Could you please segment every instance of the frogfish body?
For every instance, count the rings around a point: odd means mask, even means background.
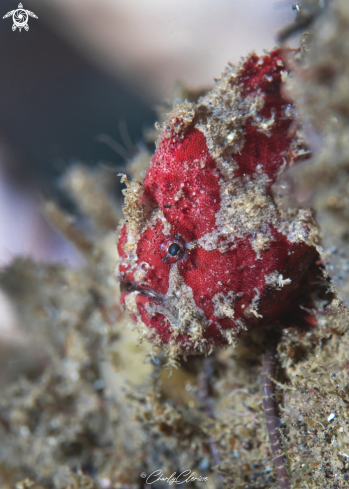
[[[118,232],[118,249],[120,257],[117,267],[117,278],[121,284],[121,302],[136,323],[142,337],[146,337],[156,344],[180,353],[200,353],[233,343],[244,332],[273,322],[290,309],[299,296],[299,286],[317,256],[316,245],[317,229],[310,212],[303,209],[284,211],[271,193],[271,186],[284,169],[291,164],[303,150],[294,122],[295,108],[281,94],[282,79],[287,76],[281,51],[276,49],[262,57],[252,54],[236,67],[230,66],[213,88],[195,104],[187,101],[176,106],[163,126],[156,150],[143,182],[126,180],[124,213],[125,219]]]

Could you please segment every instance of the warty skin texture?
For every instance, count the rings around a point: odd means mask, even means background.
[[[234,342],[243,332],[271,323],[295,306],[300,292],[299,286],[316,257],[317,229],[309,210],[281,211],[270,190],[272,184],[284,169],[295,161],[304,149],[294,126],[294,106],[281,95],[281,82],[287,75],[281,51],[276,50],[262,57],[252,54],[237,67],[230,66],[210,91],[195,104],[186,102],[175,107],[162,127],[156,150],[143,183],[123,177],[126,183],[124,212],[125,220],[119,228],[117,278],[121,284],[121,302],[136,323],[141,335],[175,353],[202,353]]]

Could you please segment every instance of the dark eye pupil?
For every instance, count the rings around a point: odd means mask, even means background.
[[[173,243],[169,246],[168,251],[168,253],[172,256],[176,256],[177,254],[180,250],[181,249],[179,244],[177,243]]]

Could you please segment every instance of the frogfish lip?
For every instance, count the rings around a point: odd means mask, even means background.
[[[153,300],[154,301],[161,302],[162,300],[161,296],[155,292],[143,286],[141,286],[133,282],[129,281],[122,281],[120,284],[120,288],[121,294],[134,292],[136,291],[145,296]]]
[[[168,300],[163,294],[146,287],[142,286],[131,281],[126,279],[120,283],[120,288],[121,294],[124,298],[129,294],[133,292],[137,292],[144,297],[148,298],[148,306],[145,307],[151,308],[152,303],[156,311],[165,317],[172,323],[177,323],[177,314]],[[148,311],[150,314],[154,313],[154,308],[152,312]]]

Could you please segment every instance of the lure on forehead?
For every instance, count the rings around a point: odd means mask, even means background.
[[[123,180],[126,184],[124,209],[125,219],[119,230],[117,277],[121,285],[121,302],[136,323],[141,335],[175,353],[203,353],[234,342],[244,332],[269,324],[291,309],[299,299],[299,287],[316,257],[317,228],[309,211],[303,209],[283,211],[271,193],[271,185],[286,167],[291,164],[304,149],[294,126],[294,106],[282,96],[281,83],[287,75],[281,50],[277,49],[261,57],[252,54],[236,67],[231,66],[213,88],[195,104],[187,102],[175,106],[162,128],[155,153],[143,182]]]

